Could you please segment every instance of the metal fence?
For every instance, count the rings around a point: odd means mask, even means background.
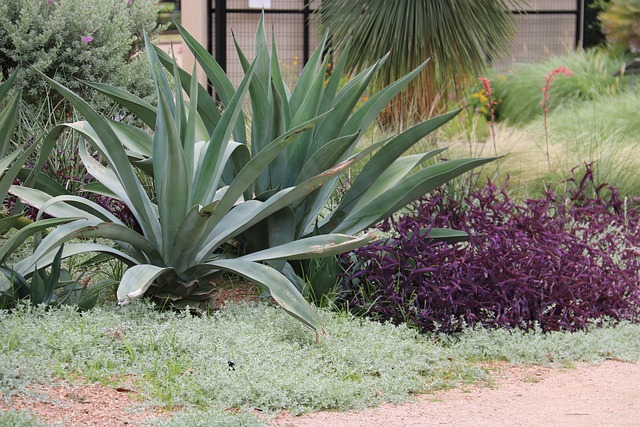
[[[263,11],[265,28],[269,42],[274,35],[277,42],[278,54],[283,74],[288,83],[296,80],[317,41],[316,33],[309,19],[320,0],[212,0],[209,4],[209,16],[207,33],[211,35],[208,40],[208,49],[228,74],[233,83],[238,83],[244,74],[236,53],[234,38],[247,57],[252,58],[255,32],[260,16]]]
[[[531,5],[520,10],[513,10],[518,26],[518,32],[514,42],[514,46],[509,54],[493,66],[500,68],[507,68],[514,63],[531,62],[545,58],[551,55],[563,54],[571,50],[582,46],[584,38],[584,22],[585,0],[539,0],[530,2]]]
[[[208,49],[227,72],[233,82],[237,84],[244,75],[235,50],[233,36],[248,57],[252,57],[254,35],[260,14],[264,9],[265,27],[269,38],[275,34],[279,57],[283,73],[289,82],[294,82],[317,42],[317,34],[309,18],[322,0],[209,0],[208,5]],[[584,21],[585,3],[590,0],[532,0],[529,7],[512,11],[516,16],[519,30],[511,53],[493,65],[499,68],[507,68],[512,64],[520,62],[531,62],[555,54],[561,54],[582,45],[584,38]]]

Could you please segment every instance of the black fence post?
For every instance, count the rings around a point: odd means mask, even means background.
[[[585,5],[584,4],[584,0],[577,0],[576,9],[576,26],[575,47],[576,49],[584,47],[584,28],[585,16],[584,9]]]
[[[215,0],[216,7],[215,8],[215,56],[216,60],[223,70],[226,71],[227,67],[227,0]]]
[[[310,0],[302,0],[303,4],[303,26],[303,63],[305,64],[308,62],[310,54],[309,46],[310,42],[310,21],[309,23],[311,13],[310,8]]]

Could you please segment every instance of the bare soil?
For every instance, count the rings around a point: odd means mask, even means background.
[[[607,361],[600,365],[580,364],[573,368],[554,368],[535,366],[511,366],[504,363],[485,365],[493,373],[489,386],[475,385],[451,390],[419,395],[414,401],[398,405],[384,404],[378,407],[359,411],[339,412],[322,411],[296,416],[284,413],[277,417],[272,426],[308,427],[313,426],[351,427],[386,426],[550,426],[583,427],[602,426],[628,427],[640,425],[640,363],[626,363],[615,361]],[[29,410],[46,423],[54,425],[93,427],[142,426],[152,417],[170,417],[169,413],[145,406],[143,400],[134,389],[114,388],[96,384],[88,385],[56,384],[47,388],[41,386],[26,395],[18,395],[9,400],[0,400],[0,410]]]
[[[135,391],[127,388],[113,388],[98,384],[82,385],[71,385],[64,383],[60,383],[48,387],[40,386],[30,389],[27,394],[14,395],[10,400],[0,399],[0,410],[28,411],[35,415],[40,421],[52,425],[57,425],[68,427],[142,426],[148,418],[166,417],[168,414],[145,407]]]

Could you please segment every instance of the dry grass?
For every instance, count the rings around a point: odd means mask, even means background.
[[[595,163],[596,182],[605,182],[614,185],[625,195],[639,195],[640,185],[634,172],[640,168],[640,158],[637,154],[640,142],[636,143],[621,141],[614,135],[605,140],[601,140],[589,131],[577,133],[571,138],[555,134],[553,128],[549,128],[549,160],[547,160],[545,149],[545,133],[541,122],[535,122],[524,128],[517,128],[502,124],[495,125],[495,147],[491,135],[469,142],[465,134],[459,134],[448,141],[440,141],[440,145],[449,145],[449,158],[472,156],[491,156],[497,154],[505,157],[484,167],[480,173],[480,183],[484,183],[486,176],[501,184],[509,176],[509,186],[513,195],[517,198],[536,197],[548,186],[561,189],[573,169],[582,167],[586,163]]]

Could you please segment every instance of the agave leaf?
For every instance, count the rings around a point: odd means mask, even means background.
[[[5,172],[0,180],[0,194],[4,199],[17,176],[34,151],[38,148],[38,144],[33,144],[26,149],[25,149],[9,169]],[[6,159],[14,159],[19,153],[18,149],[9,155]]]
[[[33,187],[53,196],[64,194],[68,194],[66,188],[41,171],[37,171],[34,169],[28,169],[22,168],[17,175],[17,179],[18,179],[25,183],[25,186]],[[33,178],[30,184],[29,183],[29,178]],[[40,151],[40,155],[42,155],[42,151]]]
[[[214,249],[224,242],[248,229],[279,210],[296,202],[320,188],[328,182],[368,154],[369,150],[376,149],[377,143],[373,145],[330,169],[294,187],[286,188],[277,192],[265,202],[250,200],[238,205],[218,223],[213,229],[206,232],[197,244],[197,259],[201,260],[206,258]]]
[[[302,74],[305,75],[305,80],[298,82],[289,102],[292,116],[291,126],[309,119],[318,115],[324,87],[325,73],[329,59],[327,56],[321,66],[318,64],[319,56],[313,62],[309,62],[305,67]],[[302,167],[310,154],[314,154],[317,151],[312,147],[317,146],[318,139],[314,139],[314,133],[304,135],[294,144],[291,147],[288,154],[290,159],[297,159],[301,163],[296,163],[286,169],[287,173],[284,181],[286,185],[290,185],[299,180],[299,174]],[[294,97],[296,94],[303,97],[298,103]],[[313,55],[319,55],[318,49]],[[327,142],[322,140],[323,144]]]
[[[16,158],[20,154],[20,150],[15,150],[12,152],[0,159],[0,173],[3,174],[9,166]]]
[[[326,67],[329,57],[327,56],[323,62],[323,54],[328,35],[326,31],[324,37],[313,53],[304,67],[289,100],[290,107],[293,117],[292,124],[303,122],[314,116],[318,115],[318,111],[322,97],[324,86]]]
[[[251,157],[250,149],[247,145],[238,143],[230,153],[230,158],[231,162],[226,163],[226,166],[223,172],[223,182],[228,183],[232,182],[243,167],[250,161]],[[248,188],[245,192],[244,200],[248,200],[254,197],[254,188]],[[233,168],[229,167],[233,165]]]
[[[159,107],[153,145],[153,166],[156,188],[158,208],[162,233],[162,252],[164,259],[170,259],[171,255],[170,251],[173,245],[177,230],[187,211],[191,190],[191,182],[188,173],[182,144],[177,124],[171,115],[170,108],[162,91],[158,88]],[[181,115],[180,109],[181,103],[177,102],[176,113]]]
[[[197,179],[195,183],[192,204],[207,204],[217,189],[214,185],[214,178],[217,172],[223,166],[221,161],[236,121],[242,112],[242,103],[253,75],[252,71],[255,66],[255,61],[249,73],[246,74],[233,97],[227,106],[212,136],[202,161],[196,172]]]
[[[196,73],[190,74],[183,69],[179,68],[178,72],[180,76],[180,80],[184,91],[189,91],[193,83],[197,86],[198,96],[198,103],[199,117],[202,121],[207,133],[212,133],[221,118],[216,103],[209,95],[204,87],[198,83]],[[166,70],[173,69],[175,60],[165,53],[159,46],[153,45],[159,60]],[[236,139],[240,140],[244,135],[233,134]]]
[[[128,250],[134,249],[144,255],[146,262],[162,262],[162,256],[159,250],[143,236],[125,225],[108,222],[103,222],[95,224],[88,225],[76,231],[77,237],[87,239],[97,238],[110,239],[117,242],[122,246],[126,243],[132,247]]]
[[[105,196],[117,200],[122,201],[117,194],[113,193],[110,189],[100,182],[92,182],[82,185],[80,190],[84,192],[88,192]]]
[[[100,205],[92,201],[85,198],[68,194],[69,195],[64,195],[54,196],[41,205],[39,213],[38,211],[37,219],[40,219],[45,212],[48,212],[49,207],[53,205],[63,203],[61,204],[72,206],[75,204],[81,206],[84,211],[89,213],[94,212],[94,216],[104,221],[110,221],[119,224],[123,224],[112,212]]]
[[[215,218],[212,224],[213,226],[232,208],[235,203],[244,192],[259,175],[271,162],[280,153],[290,144],[294,141],[298,135],[310,129],[317,123],[323,120],[330,112],[328,112],[320,116],[314,118],[291,129],[273,141],[249,161],[234,180],[225,194],[214,212]]]
[[[101,221],[102,219],[78,207],[72,206],[62,201],[51,205],[51,201],[55,199],[58,201],[57,197],[64,197],[62,196],[51,196],[39,190],[22,186],[11,186],[10,193],[18,197],[23,202],[40,209],[46,208],[46,213],[57,218],[70,217],[78,217],[97,221]],[[82,203],[92,207],[98,206],[87,200],[77,197],[74,201],[80,200]]]
[[[57,137],[64,127],[56,127],[49,132],[42,143],[39,147],[38,156],[32,168],[23,179],[23,185],[30,187],[36,187],[36,184],[44,184],[43,188],[50,190],[52,186],[51,184],[51,180],[43,176],[41,172],[43,166],[51,151],[56,147],[57,141]],[[13,213],[23,210],[23,204],[19,202],[14,205]],[[18,164],[23,164],[27,160],[22,157],[17,160]],[[4,176],[7,180],[13,173],[12,169]],[[55,193],[49,193],[55,195],[60,193],[60,187],[58,187]],[[6,195],[7,188],[2,187],[1,191]],[[27,152],[31,151],[31,146],[24,151]],[[17,171],[19,175],[22,171]]]
[[[181,24],[172,18],[174,23],[186,45],[190,49],[207,76],[211,83],[217,96],[225,108],[228,109],[236,91],[227,75],[215,60],[203,46],[183,28]],[[233,131],[234,140],[247,144],[246,128],[243,116],[239,116],[235,122],[235,127]],[[210,103],[211,99],[206,92],[200,91],[199,98],[203,104],[199,104],[199,111],[203,114],[208,110],[212,110],[211,106],[205,109],[201,108]],[[214,132],[214,127],[209,127],[210,132]],[[219,125],[218,120],[215,121],[215,128]],[[183,80],[186,85],[185,90],[189,87],[188,83]]]
[[[173,68],[174,87],[172,95],[172,98],[175,98],[176,107],[176,111],[173,117],[179,139],[183,144],[183,150],[184,148],[184,144],[189,144],[193,145],[196,139],[192,138],[189,142],[185,139],[186,133],[187,112],[186,110],[184,96],[178,70],[179,68],[177,62],[174,61]],[[160,67],[158,72],[165,74]],[[191,130],[195,136],[195,128]],[[157,55],[155,55],[156,61],[157,59]],[[155,54],[153,51],[151,55]]]
[[[199,205],[193,206],[184,218],[178,230],[171,252],[171,258],[168,264],[174,266],[179,275],[195,263],[194,253],[197,247],[194,243],[200,240],[205,232],[208,221],[218,201],[216,201],[204,207]]]
[[[304,160],[317,151],[327,142],[333,140],[337,137],[355,133],[361,130],[366,130],[367,126],[363,126],[351,132],[344,132],[344,127],[350,114],[353,110],[366,90],[375,73],[380,65],[380,60],[378,62],[352,79],[339,93],[333,108],[333,114],[323,123],[317,128],[312,142],[306,147],[298,146],[296,152],[292,152],[290,157],[294,158],[294,164],[304,165]]]
[[[260,143],[260,150],[269,145],[269,143],[287,131],[286,118],[286,113],[284,107],[285,101],[272,83],[269,96],[273,99],[272,108],[270,108],[269,118],[267,122],[268,131],[265,133],[266,139]],[[286,152],[283,151],[269,164],[266,173],[261,174],[256,183],[256,191],[261,193],[272,188],[278,187],[282,182],[286,182],[286,176],[288,172],[287,157]],[[309,133],[305,133],[297,139],[309,137]]]
[[[398,158],[395,162],[385,169],[383,171],[374,182],[372,182],[368,190],[362,195],[353,209],[356,211],[370,203],[378,197],[388,191],[392,191],[395,186],[409,175],[412,170],[419,165],[432,158],[435,152],[441,152],[441,150],[436,150],[422,154],[417,154]]]
[[[227,106],[236,92],[230,80],[225,72],[209,53],[194,37],[190,35],[178,21],[174,19],[173,21],[181,36],[187,46],[191,51],[211,82],[216,94],[224,105]]]
[[[31,281],[29,284],[29,294],[32,305],[39,305],[44,303],[48,303],[47,298],[47,292],[44,281],[40,275],[40,274],[36,265],[34,269]]]
[[[242,256],[238,259],[253,261],[296,260],[319,258],[336,255],[347,252],[372,242],[375,238],[374,234],[370,233],[357,237],[340,234],[332,234],[313,236],[293,241],[274,247]]]
[[[272,35],[271,60],[271,66],[272,84],[280,98],[282,103],[282,112],[286,128],[289,127],[292,119],[290,106],[288,101],[291,96],[282,76],[274,35]],[[327,108],[325,111],[331,108]]]
[[[212,180],[213,184],[210,189],[205,200],[208,201],[216,198],[216,195],[225,182],[232,182],[237,173],[234,165],[243,165],[237,170],[240,170],[250,159],[249,149],[244,144],[233,141],[229,141],[219,163],[226,166],[216,170]],[[204,156],[197,155],[196,157],[198,160],[195,170],[202,169],[203,160]],[[197,145],[196,152],[200,149]]]
[[[82,99],[64,86],[49,78],[43,74],[42,76],[76,108],[86,119],[91,125],[95,132],[100,135],[100,139],[109,155],[110,162],[130,201],[129,207],[139,214],[135,217],[146,235],[157,244],[161,241],[160,225],[149,198],[138,179],[119,140],[108,122],[96,112]]]
[[[19,71],[19,67],[16,67],[16,68],[2,84],[0,84],[0,101],[2,101],[10,89],[12,85],[16,78]]]
[[[271,84],[271,69],[269,61],[270,57],[268,50],[269,44],[266,37],[266,33],[264,27],[264,13],[262,11],[254,37],[254,56],[256,64],[255,71],[255,77],[254,81],[261,83],[266,95],[266,90]]]
[[[157,94],[162,94],[166,101],[172,117],[177,118],[176,114],[177,108],[176,104],[179,94],[175,94],[171,85],[164,71],[155,50],[148,36],[145,31],[144,37],[145,48],[151,70],[151,74],[154,80]],[[170,71],[172,71],[176,65],[174,60]]]
[[[81,82],[93,88],[99,92],[107,96],[129,110],[138,118],[151,128],[154,128],[156,120],[157,111],[155,107],[141,98],[122,89],[105,84],[99,83],[95,83],[81,80]]]
[[[334,189],[338,177],[336,174],[329,183],[324,185],[309,195],[297,205],[295,210],[297,227],[296,232],[296,237],[312,234],[317,224],[318,215],[326,206],[328,200]],[[339,164],[342,165],[346,163],[352,165],[360,161],[365,158],[388,142],[388,138],[372,144],[359,152],[354,154]],[[316,176],[323,175],[322,173]]]
[[[263,81],[257,78],[253,78],[249,86],[250,101],[252,106],[251,125],[252,130],[251,137],[251,148],[253,155],[262,149],[264,144],[268,142],[268,137],[265,131],[267,128],[269,120],[269,113],[273,114],[270,103],[271,99],[268,91],[271,86],[269,78]],[[234,36],[234,41],[245,75],[249,72],[250,64],[242,52]],[[256,58],[264,56],[266,50],[258,48]],[[254,61],[257,67],[258,62]]]
[[[324,91],[323,97],[319,111],[323,112],[333,108],[336,95],[341,82],[348,59],[351,46],[351,40],[350,38],[342,51],[337,63],[333,69]]]
[[[412,71],[370,97],[354,114],[349,117],[342,130],[341,135],[353,133],[361,129],[363,130],[369,127],[382,111],[396,95],[410,83],[426,66],[430,59],[428,59]]]
[[[110,246],[93,243],[72,243],[65,244],[62,258],[93,252],[108,254],[120,260],[129,265],[133,265],[139,263],[139,261],[127,254]],[[34,254],[18,262],[14,267],[17,272],[24,276],[30,275],[37,264],[40,268],[44,268],[48,266],[53,262],[55,255],[54,251],[50,250],[49,252],[38,254],[38,257]],[[55,249],[55,244],[52,249]]]
[[[421,170],[401,182],[385,193],[357,211],[352,211],[332,232],[351,234],[364,229],[387,217],[399,209],[416,200],[428,192],[461,174],[496,159],[494,158],[486,158],[484,159],[461,159],[445,161]]]
[[[86,141],[80,141],[78,145],[78,151],[81,159],[88,173],[92,175],[102,185],[124,202],[132,211],[136,219],[141,215],[135,208],[135,207],[131,202],[125,188],[112,168],[107,167],[89,155],[86,145]]]
[[[198,83],[196,79],[192,79],[189,91],[189,99],[190,97],[187,115],[188,114],[185,132],[185,134],[182,141],[187,172],[186,173],[187,177],[193,182],[195,170],[195,159],[194,157],[196,141],[198,141],[196,133],[198,116],[197,106],[198,100]],[[196,68],[194,63],[193,75],[196,75]],[[189,195],[189,200],[191,200],[191,195]]]
[[[327,335],[318,316],[293,284],[280,273],[270,267],[257,263],[240,259],[230,259],[228,260],[221,260],[208,263],[212,266],[235,273],[261,286],[269,289],[271,295],[278,304],[290,314],[299,320],[310,329],[320,335]]]
[[[469,234],[463,231],[441,228],[421,228],[418,232],[419,236],[424,236],[424,239],[434,242],[444,242],[452,244],[469,240]],[[393,245],[396,239],[392,237],[384,239],[381,239],[384,245]],[[407,233],[406,239],[411,240],[415,234],[414,230]]]
[[[360,133],[340,137],[326,144],[309,158],[303,167],[297,179],[297,183],[303,181],[324,171],[344,159],[345,154],[349,152],[353,145],[359,138]]]
[[[0,112],[0,158],[4,157],[10,145],[14,129],[17,123],[19,108],[20,93],[16,93],[9,103],[7,107]]]
[[[110,120],[109,122],[111,125],[117,137],[126,148],[145,157],[151,157],[153,150],[153,137],[147,132],[139,128],[122,123]],[[91,126],[88,123],[85,125],[85,129]]]
[[[123,275],[117,291],[117,297],[120,304],[125,304],[135,298],[142,296],[157,278],[162,275],[172,273],[173,269],[169,267],[162,267],[146,264],[135,265],[127,269]]]
[[[62,245],[57,252],[51,265],[51,269],[49,274],[44,281],[44,301],[41,301],[47,303],[51,302],[54,296],[54,292],[58,284],[60,277],[61,267],[61,263],[64,245]],[[39,274],[35,271],[34,278],[40,278]]]
[[[435,228],[428,230],[427,235],[428,238],[434,241],[440,241],[450,243],[456,243],[469,240],[469,236],[466,232],[457,230],[446,229],[440,228]],[[422,232],[426,230],[421,230]]]
[[[425,137],[457,115],[461,110],[457,110],[433,118],[410,128],[392,138],[367,162],[350,187],[337,207],[322,222],[320,232],[324,233],[331,232],[337,224],[341,222],[353,209],[361,198],[370,188],[373,182],[380,179],[380,173],[385,170],[405,152]],[[426,154],[431,157],[437,155],[445,149],[435,149]]]
[[[11,228],[15,226],[18,222],[22,216],[21,212],[20,214],[16,214],[5,217],[0,218],[0,235],[4,236]]]
[[[244,248],[246,252],[252,253],[259,250],[280,245],[292,241],[295,237],[295,225],[293,212],[288,206],[270,215],[263,221],[250,229],[241,236],[240,245]],[[271,267],[283,273],[287,278],[292,279],[283,271],[286,261],[277,260],[268,263]]]
[[[65,224],[76,220],[79,218],[51,218],[34,222],[17,231],[7,240],[0,246],[0,264],[4,264],[6,257],[12,253],[31,236],[50,227],[54,227],[61,224]]]

